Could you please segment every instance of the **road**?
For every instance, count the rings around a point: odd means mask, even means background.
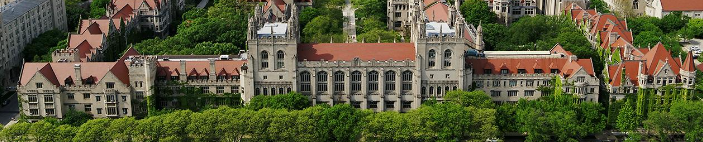
[[[197,9],[198,8],[202,9],[206,7],[204,6],[208,6],[207,5],[209,1],[210,0],[201,0],[201,2],[197,5]]]
[[[693,46],[698,46],[699,48],[703,47],[703,39],[692,39],[688,42],[690,43],[685,43],[681,45],[683,45],[682,50],[686,52],[687,52],[691,49],[689,48]],[[702,63],[697,60],[694,60],[695,64],[698,65]],[[703,58],[703,57],[697,57],[699,58]]]
[[[355,22],[356,20],[355,15],[355,11],[356,9],[352,7],[351,0],[345,0],[345,6],[343,10],[343,16],[348,19],[348,21],[344,23],[344,31],[348,34],[349,42],[355,43],[356,41],[357,43],[356,36],[356,26]]]
[[[0,124],[5,125],[13,119],[11,118],[17,118],[19,113],[18,101],[17,98],[16,94],[15,94],[9,98],[10,102],[9,104],[1,108],[0,109]]]

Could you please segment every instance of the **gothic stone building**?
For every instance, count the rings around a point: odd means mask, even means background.
[[[496,103],[513,102],[521,98],[536,99],[544,95],[536,89],[547,84],[554,77],[568,83],[562,88],[567,92],[575,94],[583,101],[596,101],[598,96],[598,82],[590,59],[579,59],[558,45],[549,51],[482,52],[482,27],[464,23],[460,16],[437,16],[429,19],[426,12],[416,11],[417,15],[413,15],[411,42],[405,43],[300,43],[297,6],[290,6],[290,16],[283,18],[272,18],[259,16],[264,12],[259,6],[250,19],[247,34],[248,50],[238,55],[205,55],[163,56],[141,55],[131,50],[116,62],[26,63],[19,86],[19,95],[23,100],[23,113],[38,117],[51,116],[61,118],[63,113],[70,109],[86,111],[98,117],[115,117],[130,116],[145,111],[133,102],[158,93],[153,89],[180,87],[167,82],[182,82],[189,88],[198,88],[205,93],[239,93],[246,104],[256,95],[274,95],[295,91],[307,96],[313,104],[328,104],[332,105],[346,103],[361,109],[371,109],[375,111],[395,111],[404,112],[419,107],[423,101],[435,98],[442,102],[447,91],[479,89],[490,93]],[[156,100],[163,106],[171,106],[178,100]]]

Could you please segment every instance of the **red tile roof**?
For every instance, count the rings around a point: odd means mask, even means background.
[[[226,75],[227,78],[231,78],[231,76],[235,76],[240,75],[240,67],[247,61],[231,60],[215,60],[215,71],[216,75]],[[210,61],[185,61],[187,73],[188,76],[208,76],[210,72]],[[157,61],[157,76],[178,76],[181,71],[180,66],[180,61]],[[166,77],[166,78],[170,80],[170,77]]]
[[[589,59],[580,59],[574,62],[568,62],[568,59],[564,58],[545,58],[523,59],[495,58],[491,58],[489,59],[467,59],[466,62],[475,69],[473,72],[475,74],[486,74],[483,69],[487,69],[491,70],[491,74],[500,74],[501,69],[508,69],[508,73],[514,74],[518,73],[518,69],[524,69],[527,74],[535,74],[535,69],[541,69],[543,73],[550,73],[551,69],[557,69],[566,77],[567,77],[579,70],[583,68],[589,75],[594,76],[595,74],[593,70],[592,61]]]
[[[123,60],[123,61],[129,57],[130,56],[140,55],[141,54],[132,47],[130,47],[122,56],[119,60]]]
[[[701,0],[661,0],[661,3],[663,11],[703,11],[703,1]]]
[[[113,0],[110,6],[112,7],[110,8],[121,8],[127,5],[129,5],[133,8],[139,8],[144,3],[148,4],[144,6],[146,6],[151,10],[155,9],[153,8],[159,9],[160,3],[163,1],[161,0]]]
[[[639,65],[639,61],[623,61],[623,62],[617,65],[615,65],[609,66],[609,78],[611,79],[610,84],[610,85],[615,86],[620,86],[622,82],[622,74],[623,68],[625,72],[624,74],[630,79],[629,81],[636,86],[638,86],[639,85],[637,80],[638,78]]]
[[[84,81],[89,78],[94,79],[94,82],[97,83],[102,79],[110,72],[119,80],[126,85],[129,85],[129,72],[124,62],[119,61],[117,62],[93,62],[71,63],[25,63],[23,68],[22,75],[20,81],[20,85],[25,85],[38,73],[43,75],[49,79],[54,85],[66,85],[64,80],[69,79],[75,78],[74,64],[81,64],[81,76]]]
[[[686,57],[686,60],[683,62],[682,67],[682,68],[684,71],[693,72],[695,71],[695,64],[693,60],[693,53],[689,51]]]
[[[357,57],[361,60],[415,60],[415,48],[413,43],[318,43],[314,44],[299,44],[297,49],[298,55],[298,60],[302,61],[304,60],[317,61],[321,60],[330,61],[350,61]]]
[[[659,43],[653,47],[649,52],[645,54],[644,59],[648,60],[647,61],[646,65],[647,73],[648,75],[652,75],[657,72],[656,71],[660,70],[664,63],[668,63],[671,68],[675,74],[679,75],[680,62],[677,62],[680,60],[675,60],[671,55],[665,48],[662,43]]]
[[[447,22],[449,19],[448,15],[449,11],[448,10],[448,6],[442,3],[437,3],[425,9],[425,15],[426,15],[428,20],[431,21],[442,21]]]
[[[286,7],[285,8],[286,3],[282,0],[269,0],[264,7],[264,11],[268,10],[272,5],[275,5],[280,11],[284,12]]]

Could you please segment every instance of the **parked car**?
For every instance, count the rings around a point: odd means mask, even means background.
[[[693,46],[689,49],[692,51],[700,51],[700,48],[697,46]]]

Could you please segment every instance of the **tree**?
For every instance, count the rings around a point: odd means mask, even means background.
[[[370,115],[366,118],[368,123],[364,125],[364,129],[363,134],[364,139],[370,141],[410,141],[414,140],[413,133],[418,131],[412,130],[418,127],[413,127],[407,114],[403,114],[395,112],[383,112]]]
[[[635,12],[633,8],[633,4],[631,1],[627,0],[615,0],[613,4],[613,8],[615,11],[615,13],[623,17],[629,18],[630,17],[634,17],[636,13]]]
[[[363,118],[367,116],[371,112],[363,112],[352,107],[348,104],[340,104],[324,110],[320,119],[319,123],[322,123],[323,133],[327,140],[325,141],[336,141],[347,142],[358,141],[361,133],[362,127],[364,123]]]
[[[669,112],[659,111],[651,111],[653,112],[649,112],[648,117],[644,122],[643,120],[644,128],[650,131],[654,131],[658,136],[661,142],[662,141],[671,141],[669,134],[673,133],[678,132],[681,130],[681,125],[682,123],[676,117],[672,116]]]
[[[58,47],[61,45],[67,45],[63,42],[68,39],[65,32],[55,29],[47,31],[41,34],[36,38],[32,39],[32,42],[25,47],[23,51],[24,59],[29,62],[51,62],[51,53],[57,49],[63,49],[68,46],[64,46]]]
[[[110,0],[94,0],[91,2],[90,9],[90,18],[99,18],[106,15],[106,8],[107,6],[110,2]]]
[[[453,103],[463,106],[467,107],[484,108],[494,108],[494,104],[489,96],[482,91],[477,91],[467,92],[459,90],[454,90],[456,91],[451,91],[446,93],[445,99],[448,100]]]
[[[315,18],[310,22],[309,22],[303,30],[304,39],[302,40],[309,42],[317,41],[320,42],[329,41],[328,39],[324,39],[312,38],[309,37],[313,37],[323,35],[333,34],[342,32],[341,23],[340,21],[337,21],[329,17],[325,16],[319,16]],[[307,39],[304,37],[308,37]]]
[[[68,30],[70,32],[74,32],[78,30],[78,25],[80,24],[81,18],[88,18],[88,10],[84,9],[77,4],[83,1],[79,0],[66,0],[65,2],[66,14],[66,18]]]
[[[482,0],[466,0],[461,4],[460,9],[467,23],[473,24],[476,25],[480,23],[495,23],[497,15],[493,12],[491,10],[486,2]]]
[[[703,102],[697,101],[681,101],[673,103],[670,109],[670,113],[676,120],[680,120],[680,123],[685,134],[686,141],[703,141],[703,128],[700,127],[703,126]]]
[[[358,40],[364,40],[364,41],[369,43],[376,42],[386,43],[401,42],[401,38],[400,34],[394,31],[388,31],[380,29],[375,30],[371,31],[358,35],[356,38]]]
[[[254,96],[246,107],[250,109],[257,110],[264,108],[280,109],[295,110],[300,110],[309,107],[310,102],[307,97],[295,92],[290,92],[292,93],[269,96],[261,95]]]
[[[486,24],[482,24],[485,47],[485,51],[492,51],[498,48],[499,44],[501,43],[506,44],[506,43],[502,41],[506,39],[504,38],[507,37],[506,33],[508,29],[507,27],[501,24],[489,23]]]
[[[4,128],[0,134],[0,140],[7,141],[30,141],[31,137],[29,136],[29,132],[31,125],[30,123],[20,122],[7,127],[9,128]]]
[[[633,103],[629,100],[624,104],[623,104],[621,109],[619,111],[617,118],[617,123],[616,127],[622,131],[631,131],[638,127],[640,122],[633,108],[632,107]]]
[[[681,11],[674,11],[663,17],[662,18],[660,24],[661,29],[666,33],[669,33],[677,31],[685,26],[689,21],[690,17],[683,15]]]
[[[92,115],[91,115],[87,113],[73,110],[69,110],[64,116],[62,120],[61,119],[60,124],[65,124],[70,125],[76,127],[80,126],[84,123],[93,118]]]
[[[688,23],[687,23],[685,28],[684,28],[681,30],[685,29],[694,37],[699,37],[699,38],[703,37],[703,19],[693,18],[695,19],[690,19]]]
[[[678,41],[678,37],[677,36],[673,34],[669,34],[663,35],[663,33],[652,31],[645,31],[640,33],[640,34],[635,36],[634,41],[634,45],[642,47],[652,47],[656,45],[657,43],[661,42],[668,51],[670,51],[672,56],[676,56],[680,55],[682,51],[681,46]]]
[[[364,18],[364,20],[359,21],[357,24],[357,34],[363,34],[372,31],[376,30],[380,30],[382,31],[386,29],[386,23],[379,20],[380,19],[374,18]],[[390,30],[389,32],[391,32]]]
[[[494,109],[480,109],[472,107],[465,107],[452,103],[439,103],[441,104],[425,105],[417,109],[410,112],[410,121],[412,127],[419,127],[413,130],[419,133],[413,135],[422,141],[462,141],[466,140],[473,141],[478,141],[496,137],[498,133],[498,128],[495,124],[495,117],[496,113]]]
[[[76,135],[73,139],[73,141],[78,142],[92,142],[106,140],[112,139],[106,135],[103,135],[104,129],[110,125],[110,119],[94,119],[88,121],[79,127],[77,131],[76,130]]]
[[[356,7],[355,13],[355,17],[362,17],[366,19],[376,19],[379,21],[386,21],[387,19],[386,13],[387,7],[386,1],[382,0],[353,0],[352,3],[354,7],[355,9]]]
[[[107,137],[111,139],[109,140],[120,141],[132,141],[135,135],[135,127],[133,126],[137,126],[137,120],[131,117],[124,117],[126,118],[122,118],[116,119],[111,121],[109,125],[105,128],[104,133],[105,137]]]
[[[589,9],[595,9],[602,13],[610,13],[609,8],[607,3],[606,3],[602,0],[592,0],[589,6]]]

